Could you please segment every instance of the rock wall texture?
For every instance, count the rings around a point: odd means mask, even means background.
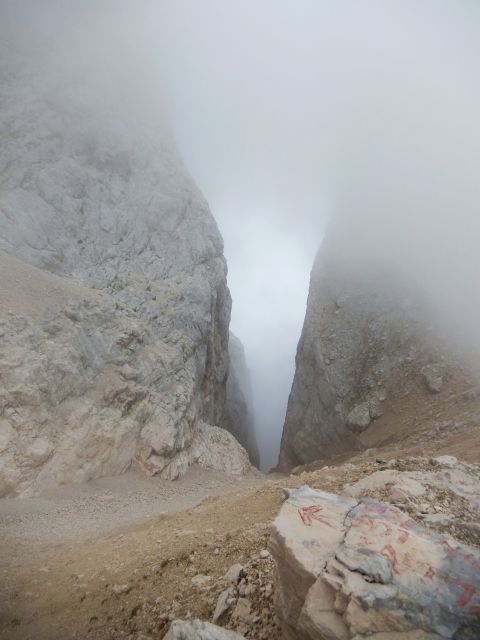
[[[296,355],[296,368],[283,431],[279,467],[285,470],[317,460],[327,460],[339,454],[369,446],[369,435],[375,430],[378,442],[383,431],[385,438],[401,437],[408,415],[413,423],[421,408],[427,408],[431,419],[442,405],[443,417],[447,417],[448,407],[443,407],[447,394],[466,392],[473,384],[468,370],[443,328],[432,322],[432,311],[415,287],[399,278],[397,272],[390,272],[374,259],[375,251],[344,229],[333,227],[326,239],[313,265],[305,320]]]
[[[277,603],[279,615],[284,624],[284,638],[344,640],[370,638],[380,640],[441,640],[478,637],[480,630],[480,583],[478,570],[480,559],[478,549],[461,544],[452,537],[421,527],[407,515],[392,505],[367,499],[357,500],[304,487],[288,491],[288,498],[272,526],[271,548],[277,567]]]
[[[246,363],[244,348],[240,340],[230,332],[229,348],[230,366],[226,391],[227,395],[224,427],[229,430],[247,451],[251,461],[257,468],[260,464],[259,453],[255,433],[250,375]]]
[[[206,203],[180,161],[168,133],[144,128],[117,104],[102,103],[88,85],[54,82],[24,72],[20,61],[2,55],[0,66],[0,248],[43,271],[17,266],[22,275],[4,282],[0,375],[0,409],[3,464],[0,494],[32,492],[50,485],[123,472],[135,456],[144,469],[172,479],[184,472],[190,462],[205,455],[201,443],[194,444],[209,425],[221,425],[225,415],[225,393],[229,362],[228,335],[231,302],[227,284],[222,238]],[[51,296],[40,300],[28,282],[44,282],[46,270],[61,277],[49,289]],[[245,453],[230,437],[234,462],[233,469],[246,469]],[[18,268],[3,254],[2,269],[13,274]],[[218,435],[207,440],[226,449]]]

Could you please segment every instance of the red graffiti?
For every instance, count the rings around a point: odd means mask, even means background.
[[[413,565],[413,562],[411,557],[409,553],[407,553],[409,552],[405,553],[402,564],[403,566],[404,567],[408,569],[412,569]]]
[[[403,544],[408,540],[409,536],[409,535],[408,531],[402,530],[401,530],[398,536],[398,537],[397,541],[402,544]]]
[[[454,551],[453,547],[450,544],[445,538],[437,543],[438,544],[445,546],[447,550],[449,555],[453,553]]]
[[[374,521],[370,518],[366,516],[360,516],[353,522],[352,527],[356,528],[361,526],[364,525],[368,525],[369,529],[372,529],[374,525]]]
[[[465,607],[470,601],[473,596],[477,593],[477,589],[474,585],[470,583],[466,583],[459,581],[457,583],[459,587],[463,590],[462,596],[458,599],[457,604],[462,607]]]
[[[319,515],[320,510],[321,512],[321,507],[317,505],[313,505],[307,507],[299,508],[298,511],[300,517],[304,525],[311,526],[313,519],[324,524],[327,526],[332,527],[332,526],[325,517]]]
[[[398,574],[400,573],[398,563],[397,555],[394,549],[391,544],[387,544],[381,549],[380,554],[390,560],[392,564],[392,569],[394,573]]]
[[[424,578],[433,579],[435,575],[435,569],[431,566],[430,565],[424,576]]]

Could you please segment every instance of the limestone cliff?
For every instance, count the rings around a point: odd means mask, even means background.
[[[478,416],[478,408],[465,412],[458,406],[463,394],[477,393],[471,371],[443,328],[438,324],[425,296],[396,271],[387,268],[385,259],[368,244],[368,227],[364,230],[365,237],[338,224],[331,228],[317,257],[312,272],[305,321],[296,356],[296,369],[283,430],[279,467],[285,470],[315,461],[327,461],[338,455],[401,439],[417,430],[437,427],[442,421],[451,420],[451,430],[459,419],[473,423]]]
[[[258,468],[260,463],[255,433],[250,376],[246,363],[244,347],[240,340],[230,332],[229,348],[230,366],[226,390],[227,396],[224,427],[229,430],[248,452],[251,462]]]
[[[5,55],[0,62],[0,248],[41,269],[62,277],[52,291],[74,290],[75,295],[66,297],[65,305],[42,300],[41,312],[32,314],[17,307],[27,282],[44,276],[23,271],[25,278],[10,282],[11,309],[3,305],[0,404],[2,448],[9,461],[8,477],[2,479],[4,493],[32,491],[50,484],[78,481],[123,471],[136,457],[145,470],[174,479],[196,458],[195,443],[203,425],[221,426],[225,411],[225,392],[228,369],[228,331],[231,307],[222,239],[206,203],[186,171],[167,132],[151,130],[138,123],[122,105],[100,100],[95,92],[76,78],[63,84],[25,73],[20,63]],[[243,459],[232,467],[247,468]]]

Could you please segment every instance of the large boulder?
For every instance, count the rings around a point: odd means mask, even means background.
[[[291,491],[272,527],[271,549],[277,565],[278,614],[284,625],[284,638],[300,638],[307,640],[359,640],[364,638],[410,640],[444,640],[456,638],[476,638],[480,632],[480,551],[461,544],[451,537],[421,527],[396,507],[369,499],[356,500],[302,487]]]

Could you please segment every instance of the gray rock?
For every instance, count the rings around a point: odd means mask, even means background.
[[[477,612],[480,605],[480,575],[477,569],[480,558],[479,550],[462,544],[445,534],[439,534],[414,523],[409,516],[393,506],[367,499],[354,500],[303,487],[292,491],[273,524],[271,546],[277,570],[278,615],[283,622],[285,638],[344,640],[353,637],[444,640],[460,637],[477,637],[480,632],[480,623]]]
[[[194,462],[227,470],[233,460],[233,473],[243,473],[250,466],[245,452],[223,428],[228,367],[228,333],[231,301],[227,286],[223,241],[208,206],[182,164],[166,126],[155,133],[130,118],[128,110],[120,111],[118,104],[99,104],[94,86],[50,83],[43,75],[33,72],[7,48],[0,44],[0,100],[2,104],[0,163],[0,248],[24,261],[14,263],[5,253],[0,255],[2,273],[0,319],[3,334],[0,355],[0,495],[30,495],[52,486],[121,473],[136,462],[146,473],[172,479],[180,476]]]
[[[437,367],[433,366],[427,366],[422,369],[422,372],[426,386],[431,393],[440,393],[443,387],[443,378],[441,370]]]
[[[246,364],[244,348],[240,340],[230,332],[229,345],[229,351],[230,365],[226,390],[226,408],[224,422],[222,426],[232,433],[238,441],[247,451],[252,464],[258,467],[260,463],[255,431],[250,374]]]
[[[352,409],[347,416],[346,421],[347,426],[354,432],[359,433],[365,430],[369,425],[371,421],[370,406],[368,402],[363,402]]]
[[[212,580],[212,576],[198,574],[191,579],[191,585],[196,588],[200,588],[205,586],[209,584]]]
[[[212,620],[214,624],[222,619],[222,618],[231,606],[235,593],[234,589],[231,586],[222,592],[219,597],[215,608]]]
[[[370,243],[359,243],[357,236],[367,237],[376,230],[360,227],[355,234],[338,217],[328,231],[312,269],[305,321],[297,349],[295,374],[289,399],[283,431],[278,469],[284,471],[316,461],[325,462],[334,456],[363,449],[362,432],[374,418],[397,416],[401,406],[403,417],[413,404],[406,401],[402,407],[401,400],[417,394],[422,370],[431,391],[438,392],[448,371],[453,371],[460,393],[463,387],[471,388],[469,367],[465,365],[465,359],[439,324],[438,314],[433,318],[426,302],[404,279],[401,271],[383,270],[373,261]],[[435,398],[419,395],[432,413],[436,411]],[[442,367],[428,365],[432,362],[442,362]]]
[[[243,564],[236,563],[230,567],[228,571],[226,572],[225,577],[228,581],[234,583],[232,584],[237,585],[244,570]]]
[[[244,640],[244,636],[234,632],[212,624],[199,620],[174,620],[171,625],[169,630],[165,637],[165,640]]]
[[[127,594],[132,590],[132,586],[124,584],[125,585],[113,585],[112,588],[113,593],[117,595]]]

